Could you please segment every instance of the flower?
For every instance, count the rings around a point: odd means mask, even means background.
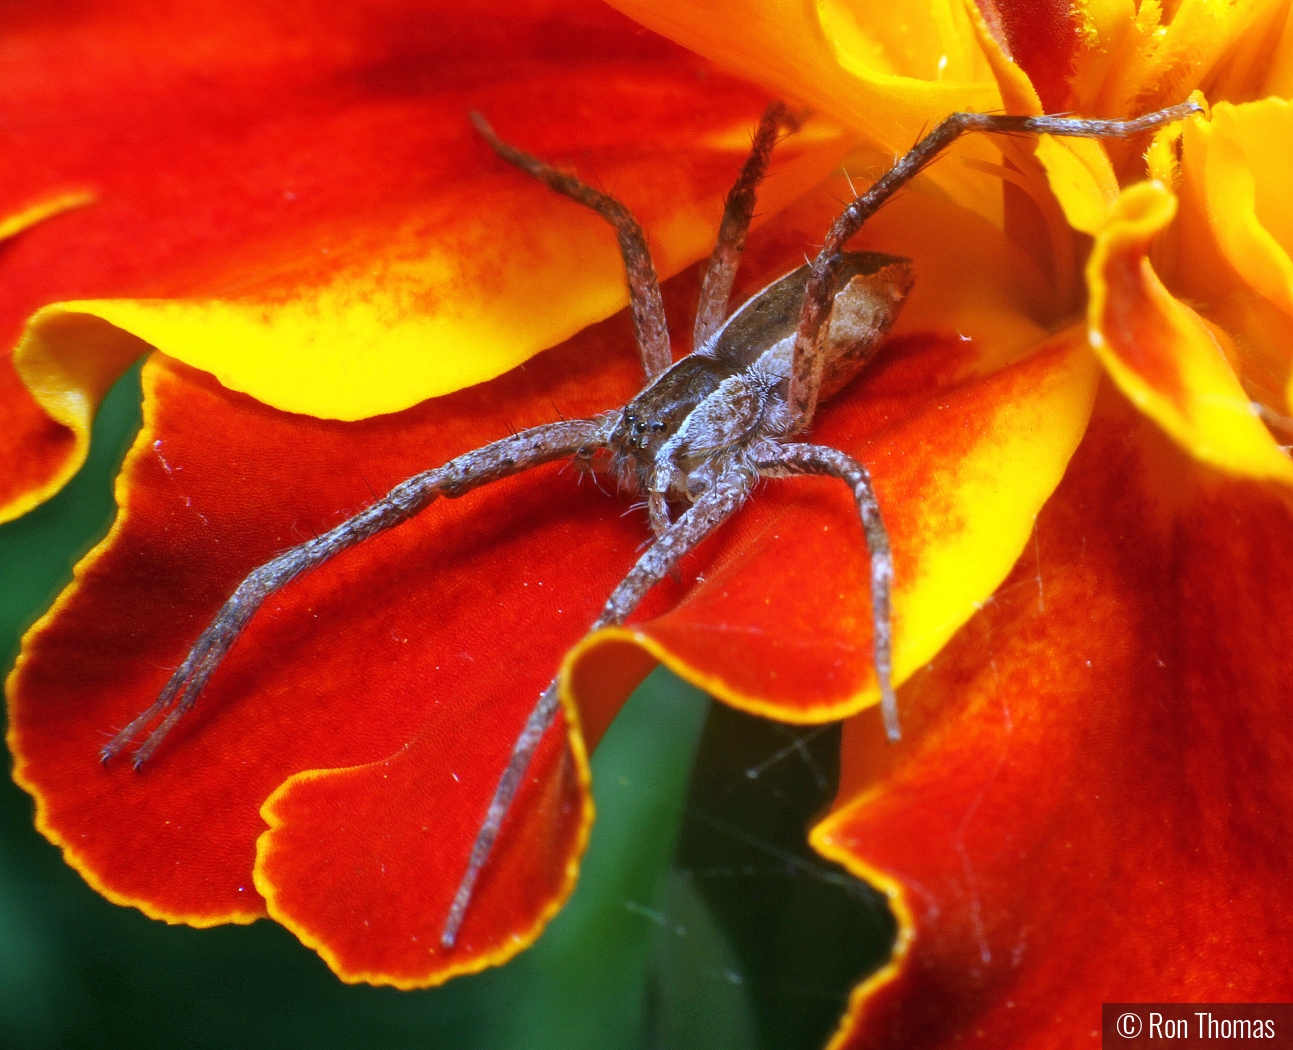
[[[109,40],[93,21],[58,26],[59,61],[46,23],[21,24],[16,97],[78,113],[146,49],[153,67],[98,140],[69,145],[40,120],[28,126],[10,214],[79,190],[96,202],[28,229],[4,260],[15,319],[31,315],[12,373],[0,382],[13,427],[11,505],[24,507],[74,470],[96,400],[145,344],[164,350],[145,366],[145,426],[121,473],[118,522],[27,641],[9,688],[16,778],[38,798],[38,824],[104,895],[177,922],[249,921],[268,910],[346,978],[417,987],[503,960],[528,943],[568,895],[590,818],[585,754],[656,659],[735,706],[802,724],[847,717],[840,794],[813,843],[888,892],[901,926],[893,962],[858,989],[836,1045],[938,1044],[975,1030],[1010,1045],[1041,1045],[1088,1023],[1096,1002],[1288,995],[1287,863],[1277,829],[1290,815],[1282,618],[1289,570],[1279,542],[1293,468],[1251,406],[1280,426],[1288,410],[1289,232],[1277,187],[1287,116],[1283,4],[1195,2],[1133,11],[1109,5],[733,5],[732,10],[619,0],[622,11],[722,68],[593,8],[508,7],[508,19],[393,3],[361,12],[264,15],[226,0],[196,35],[185,21]],[[779,151],[747,262],[746,292],[819,238],[847,190],[836,165],[869,179],[938,118],[958,109],[1124,116],[1182,100],[1200,88],[1213,110],[1145,143],[964,140],[864,229],[861,246],[911,256],[919,279],[883,357],[865,382],[822,411],[812,433],[870,464],[895,544],[895,664],[908,736],[898,749],[880,745],[870,664],[865,558],[848,494],[825,483],[773,484],[627,627],[579,639],[646,532],[613,501],[551,468],[448,504],[339,558],[274,597],[155,762],[139,775],[90,763],[103,733],[147,705],[213,611],[249,569],[415,472],[517,427],[622,403],[638,382],[622,317],[594,325],[622,303],[612,241],[597,220],[498,166],[461,117],[475,106],[526,149],[593,169],[643,218],[665,274],[705,254],[725,187],[767,91],[805,102],[817,115]],[[435,942],[481,816],[526,711],[565,651],[567,737],[546,740],[452,952]],[[668,285],[677,321],[691,288]]]

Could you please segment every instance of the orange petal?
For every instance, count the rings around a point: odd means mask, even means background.
[[[1018,364],[975,379],[976,346],[950,337],[917,336],[889,345],[869,376],[821,414],[811,439],[853,452],[870,468],[894,549],[895,680],[901,682],[928,661],[996,588],[1029,540],[1035,514],[1052,492],[1085,428],[1098,373],[1079,330],[1058,337]],[[842,718],[879,700],[872,667],[868,564],[855,506],[848,492],[835,481],[774,481],[720,538],[703,582],[671,613],[648,623],[598,632],[572,654],[577,677],[581,661],[632,642],[704,690],[744,710],[799,723]]]
[[[1158,183],[1141,183],[1126,190],[1118,201],[1108,227],[1098,237],[1088,265],[1090,343],[1115,382],[1131,400],[1195,457],[1234,473],[1293,482],[1293,464],[1262,425],[1227,359],[1224,333],[1208,326],[1197,314],[1165,289],[1147,258],[1152,239],[1173,220],[1177,199]]]
[[[1289,345],[1293,335],[1293,214],[1288,210],[1283,191],[1284,148],[1293,143],[1293,111],[1284,100],[1269,99],[1240,106],[1220,104],[1213,109],[1211,122],[1190,121],[1182,140],[1178,181],[1181,207],[1165,262],[1174,287],[1204,305],[1207,315],[1224,326],[1235,337],[1245,388],[1276,413],[1286,415],[1290,412],[1289,385],[1293,370]]]
[[[833,117],[891,156],[906,150],[935,123],[954,111],[991,111],[1001,109],[1002,99],[973,28],[973,15],[957,0],[939,0],[927,5],[859,5],[832,0],[811,4],[785,4],[775,0],[699,5],[681,0],[616,0],[614,5],[646,26],[715,61],[718,65]],[[986,215],[1000,212],[998,181],[945,165],[936,165],[928,174],[958,202]],[[970,140],[953,151],[986,159],[999,156],[986,142]]]
[[[1272,95],[1289,97],[1293,84],[1290,80],[1290,60],[1293,56],[1293,21],[1288,6],[1276,0],[1261,0],[1248,6],[1250,19],[1240,33],[1232,35],[1227,51],[1208,75],[1205,86],[1208,94],[1214,101],[1243,102],[1261,99]]]
[[[811,833],[815,847],[888,891],[902,928],[894,961],[859,989],[835,1047],[960,1047],[969,1032],[985,1046],[1049,1047],[1087,1042],[1101,1001],[1284,1001],[1293,995],[1293,925],[1287,907],[1287,858],[1281,831],[1293,818],[1293,747],[1286,710],[1293,660],[1284,641],[1293,591],[1293,566],[1285,547],[1293,512],[1283,492],[1247,479],[1230,479],[1197,465],[1114,397],[1107,398],[1059,490],[1038,519],[1036,540],[992,602],[901,692],[910,732],[898,749],[884,744],[877,718],[863,715],[845,727],[843,778],[835,811]]]
[[[1253,49],[1260,56],[1251,65],[1262,70],[1261,86],[1255,91],[1234,100],[1240,101],[1272,95],[1284,98],[1293,97],[1293,10],[1284,14],[1282,24],[1277,20],[1270,35]]]
[[[683,2],[647,3],[642,0],[616,0],[615,6],[643,24],[743,76],[826,111],[888,149],[909,147],[923,124],[959,109],[989,110],[1001,104],[989,68],[974,36],[971,18],[960,4],[939,0],[923,7],[873,5],[862,10],[829,0],[813,5],[792,5],[763,1],[700,8]]]

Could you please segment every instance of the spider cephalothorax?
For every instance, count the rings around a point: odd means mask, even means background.
[[[903,156],[835,220],[814,260],[764,289],[727,318],[731,288],[754,207],[754,193],[779,130],[792,123],[784,105],[772,104],[762,117],[750,156],[727,200],[719,237],[704,277],[691,353],[673,363],[657,276],[640,226],[620,202],[500,140],[478,114],[471,119],[500,157],[601,214],[616,230],[626,270],[635,334],[648,385],[626,405],[593,418],[548,423],[491,443],[405,481],[372,505],[322,536],[288,550],[250,573],[199,637],[156,701],[102,749],[103,761],[111,760],[151,727],[134,758],[141,766],[197,698],[262,602],[289,581],[369,537],[408,519],[439,497],[452,497],[541,464],[568,457],[587,465],[606,456],[623,487],[646,495],[655,539],[611,595],[591,631],[623,623],[657,582],[672,572],[682,558],[735,512],[761,478],[819,475],[842,479],[854,494],[870,554],[874,665],[886,730],[891,740],[899,737],[897,702],[891,684],[890,591],[893,573],[888,538],[866,468],[845,451],[802,441],[820,399],[832,395],[856,377],[896,318],[915,276],[907,259],[844,250],[869,216],[956,138],[969,131],[1125,137],[1157,128],[1201,109],[1187,103],[1131,120],[952,114]],[[553,724],[559,705],[556,681],[541,694],[519,737],[483,821],[440,940],[452,948],[499,829],[543,736]]]
[[[612,454],[615,472],[623,486],[656,498],[693,502],[720,476],[739,466],[761,439],[784,437],[793,432],[787,399],[795,333],[809,268],[806,264],[749,299],[705,342],[658,377],[621,410],[608,416],[610,431],[606,444]],[[845,252],[832,292],[831,310],[821,336],[824,376],[833,380],[827,397],[860,369],[894,321],[914,278],[909,260],[872,253]]]

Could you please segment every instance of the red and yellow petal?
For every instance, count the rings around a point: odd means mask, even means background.
[[[1111,394],[1038,524],[1036,541],[991,603],[900,693],[909,736],[897,749],[886,745],[877,719],[862,715],[846,728],[843,779],[835,810],[811,835],[816,848],[888,891],[902,927],[894,961],[858,991],[835,1047],[952,1047],[972,1033],[986,1045],[1062,1046],[1097,1027],[1100,1001],[1280,1001],[1293,994],[1293,929],[1286,906],[1287,853],[1281,831],[1293,817],[1293,748],[1286,711],[1292,666],[1285,641],[1293,574],[1283,539],[1293,525],[1293,508],[1282,489],[1212,471],[1192,460]]]
[[[824,408],[810,439],[855,453],[869,467],[894,548],[894,679],[900,683],[928,661],[995,590],[1029,540],[1034,517],[1057,483],[1085,428],[1098,374],[1079,330],[1058,337],[1021,362],[982,377],[974,376],[976,347],[955,337],[914,336],[887,346],[884,360],[837,405]],[[674,610],[655,620],[598,633],[571,654],[575,664],[603,646],[634,643],[704,690],[744,710],[798,723],[842,718],[879,701],[872,662],[868,561],[852,496],[838,482],[795,480],[769,483],[718,540],[702,582]]]
[[[323,4],[272,10],[227,0],[144,15],[128,0],[103,0],[31,19],[0,20],[5,47],[6,176],[0,215],[72,185],[95,193],[97,203],[30,229],[0,256],[3,341],[20,344],[13,365],[35,398],[25,397],[6,363],[4,408],[29,424],[6,430],[7,459],[28,464],[56,461],[15,483],[29,502],[57,485],[84,457],[84,432],[101,394],[130,359],[154,345],[268,404],[325,418],[364,419],[491,378],[623,306],[626,294],[614,236],[604,222],[498,161],[466,119],[478,108],[509,138],[616,190],[645,222],[660,270],[670,274],[708,252],[725,192],[766,96],[752,86],[709,73],[706,63],[596,5],[504,5],[507,11],[407,2],[336,9]],[[838,132],[820,120],[778,151],[760,210],[768,215],[820,180],[843,155]]]
[[[890,158],[910,148],[923,133],[952,111],[998,111],[1003,103],[991,67],[975,34],[972,14],[957,0],[938,0],[926,5],[871,5],[864,8],[834,0],[813,4],[786,3],[779,0],[747,0],[701,6],[681,0],[615,0],[614,6],[655,31],[714,61],[717,65],[830,116]],[[957,202],[992,218],[1001,216],[999,181],[950,161],[932,167],[927,175]],[[955,146],[950,154],[995,161],[1000,154],[977,136]]]
[[[569,891],[588,821],[584,743],[572,723],[570,750],[549,743],[528,800],[522,798],[453,953],[440,952],[436,940],[480,819],[519,726],[545,683],[637,552],[644,526],[591,486],[552,467],[444,505],[300,580],[262,610],[193,713],[140,775],[93,761],[106,734],[147,705],[224,597],[249,569],[294,542],[324,530],[399,479],[516,427],[620,404],[639,382],[622,316],[518,372],[396,415],[346,425],[276,412],[163,357],[146,368],[147,421],[118,488],[123,511],[109,539],[78,568],[77,582],[30,635],[10,687],[16,776],[38,799],[39,825],[106,895],[171,920],[203,924],[273,915],[318,949],[343,978],[417,986],[498,961],[525,946]],[[856,398],[823,417],[817,435],[871,458],[900,551],[902,674],[929,657],[1007,572],[1084,426],[1095,369],[1072,335],[1010,368],[1032,327],[1004,310],[1008,252],[966,285],[1004,308],[995,321],[984,313],[973,338],[913,330]],[[818,650],[834,668],[823,691],[807,676],[794,640],[771,647],[762,666],[783,678],[770,703],[802,721],[871,702],[869,622],[857,516],[843,489],[807,482],[770,485],[747,518],[696,556],[708,578],[674,620],[659,616],[679,593],[665,584],[641,613],[663,646],[700,610],[762,630],[769,595],[806,592],[788,576],[768,576],[762,548],[780,521],[816,520],[802,546],[819,566],[837,558],[850,586],[824,593],[795,613],[795,630],[835,632]],[[571,683],[591,743],[651,662],[651,653],[591,648],[576,660]],[[748,632],[733,630],[715,652],[686,658],[715,680],[747,651]],[[752,238],[751,267],[803,250],[771,229]],[[1022,483],[1003,483],[1002,465],[1020,455],[1031,465]],[[683,286],[669,289],[673,316],[685,314]],[[875,237],[898,237],[902,229],[879,223]],[[847,607],[847,638],[836,621],[839,601]],[[938,321],[932,300],[912,315]],[[724,613],[722,590],[740,589]]]
[[[150,702],[221,602],[245,573],[279,550],[326,530],[399,480],[516,428],[621,402],[637,385],[628,324],[621,318],[582,335],[575,346],[496,381],[389,417],[345,425],[282,413],[222,388],[209,377],[160,356],[145,367],[146,421],[117,486],[121,512],[109,536],[77,569],[76,581],[29,634],[8,691],[16,779],[37,798],[37,824],[101,893],[158,917],[198,925],[255,919],[269,905],[348,978],[424,985],[522,949],[567,892],[588,819],[585,770],[554,733],[536,783],[516,811],[508,836],[453,954],[438,951],[438,929],[514,737],[566,649],[581,636],[644,539],[645,525],[575,472],[555,464],[451,502],[338,558],[267,602],[189,716],[139,774],[123,761],[102,768],[95,755],[108,735]],[[309,797],[342,789],[350,808],[312,808]],[[292,918],[306,889],[323,895],[314,914]],[[430,858],[438,879],[393,877]],[[265,801],[271,829],[256,854]],[[358,952],[374,927],[389,935]],[[545,852],[529,848],[560,825]],[[420,957],[408,947],[425,932]]]
[[[862,10],[830,0],[813,6],[763,0],[702,7],[684,2],[655,3],[642,0],[616,0],[616,7],[644,25],[748,79],[823,110],[884,148],[897,151],[911,145],[923,125],[957,109],[990,110],[1001,102],[987,62],[976,41],[969,13],[958,3],[941,0],[925,5],[872,6]]]
[[[445,951],[439,940],[485,810],[508,760],[521,723],[482,723],[482,707],[458,700],[392,756],[359,767],[305,771],[289,777],[264,803],[260,814],[269,827],[258,840],[254,877],[269,914],[319,953],[343,980],[415,988],[504,962],[532,943],[573,891],[593,817],[587,752],[581,734],[559,717],[533,760],[476,887],[453,950]],[[543,686],[527,681],[535,690],[515,698],[533,704]],[[617,698],[621,704],[636,682]]]
[[[71,420],[55,420],[21,383],[6,359],[0,362],[0,432],[7,436],[0,444],[0,522],[12,520],[45,500],[69,479],[86,456],[90,420],[72,406]],[[65,211],[91,203],[94,198],[90,192],[72,190],[45,196],[0,217],[0,243]],[[90,412],[97,406],[98,397],[94,397]]]
[[[1069,79],[1076,56],[1082,45],[1081,24],[1073,5],[1062,0],[1046,0],[1040,3],[1029,0],[976,0],[981,38],[986,34],[993,47],[984,46],[996,72],[1009,113],[1063,112],[1069,108]],[[1001,63],[999,56],[1010,64]]]
[[[1233,346],[1224,332],[1208,323],[1163,286],[1148,258],[1152,240],[1170,223],[1176,212],[1176,198],[1160,184],[1147,182],[1130,187],[1121,195],[1108,225],[1097,238],[1087,269],[1090,298],[1088,310],[1091,345],[1116,383],[1129,398],[1187,450],[1202,461],[1234,473],[1258,478],[1293,482],[1293,464],[1262,423],[1232,367]]]

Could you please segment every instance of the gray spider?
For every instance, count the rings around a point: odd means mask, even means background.
[[[888,537],[865,465],[843,451],[801,440],[820,401],[849,383],[865,365],[896,318],[915,277],[909,259],[846,251],[844,245],[882,204],[960,135],[971,132],[1129,138],[1202,110],[1190,102],[1128,120],[1092,120],[1061,116],[1026,117],[965,113],[948,116],[841,213],[815,259],[767,287],[726,318],[731,289],[753,211],[755,192],[780,129],[794,124],[784,104],[774,102],[763,115],[748,159],[727,199],[719,236],[704,276],[691,352],[673,364],[659,284],[643,230],[622,203],[500,140],[478,113],[470,119],[500,157],[603,216],[617,234],[626,271],[632,318],[647,385],[631,402],[593,418],[544,424],[481,447],[399,484],[384,497],[327,533],[284,552],[249,574],[205,629],[153,705],[117,734],[100,753],[104,763],[122,753],[148,726],[154,726],[133,755],[139,768],[190,708],[265,598],[297,577],[363,540],[414,516],[440,496],[453,498],[493,481],[568,456],[590,470],[595,456],[608,456],[621,488],[646,496],[654,541],[611,595],[590,631],[623,623],[654,585],[738,509],[761,478],[824,475],[842,480],[853,491],[870,555],[874,660],[886,733],[892,741],[900,736],[897,703],[891,681],[890,593],[893,571]],[[443,946],[452,947],[498,832],[543,736],[555,719],[559,704],[556,680],[542,692],[513,750],[481,827],[442,934]]]

